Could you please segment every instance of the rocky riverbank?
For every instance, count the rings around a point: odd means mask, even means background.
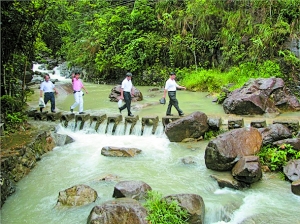
[[[55,129],[54,128],[56,124],[54,123],[50,123],[47,125],[39,125],[33,121],[29,120],[28,124],[26,124],[26,130],[21,131],[4,136],[1,136],[1,151],[0,155],[1,163],[1,175],[0,179],[1,191],[1,208],[8,196],[15,192],[15,183],[22,179],[26,175],[35,167],[37,161],[41,160],[42,155],[52,150],[55,146],[55,142],[50,132]]]

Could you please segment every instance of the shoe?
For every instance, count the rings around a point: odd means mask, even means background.
[[[166,114],[166,116],[173,116],[173,114]]]
[[[130,117],[134,117],[134,115],[132,114],[127,115]]]
[[[179,116],[184,116],[184,113],[180,113]]]
[[[73,110],[70,106],[70,110],[72,114],[73,112]]]
[[[85,114],[85,112],[79,112],[79,114]]]
[[[55,113],[57,112],[54,110],[50,112]]]

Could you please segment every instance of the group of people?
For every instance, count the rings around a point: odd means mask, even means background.
[[[176,89],[186,89],[186,87],[178,85],[175,80],[176,76],[175,72],[171,72],[168,80],[166,81],[163,96],[164,99],[168,93],[169,98],[169,102],[168,107],[166,113],[167,116],[174,116],[170,113],[173,105],[177,111],[179,116],[183,116],[184,115],[183,111],[179,108],[179,104],[176,95]],[[126,78],[122,81],[121,88],[121,92],[120,99],[125,101],[125,104],[118,109],[120,113],[125,109],[127,109],[128,116],[132,117],[134,116],[131,112],[131,100],[134,93],[134,87],[131,80],[132,76],[131,72],[126,73]],[[80,78],[80,73],[76,72],[78,73],[73,73],[71,77],[72,81],[73,92],[75,101],[73,105],[71,105],[70,110],[73,114],[74,109],[79,105],[79,114],[84,114],[83,109],[83,98],[84,94],[82,88],[88,95],[88,93],[83,84]],[[41,83],[40,90],[40,96],[41,98],[44,91],[44,101],[46,105],[49,100],[51,103],[51,112],[55,113],[55,98],[54,93],[59,93],[56,89],[54,84],[50,80],[49,74],[44,76],[45,81]],[[39,111],[42,112],[43,108],[42,106]]]
[[[71,105],[70,110],[73,114],[74,109],[79,105],[79,114],[84,114],[83,109],[83,98],[84,94],[82,90],[83,89],[88,95],[88,91],[85,88],[80,78],[80,74],[81,73],[78,72],[71,74],[73,92],[75,101],[73,105]],[[51,112],[55,114],[55,97],[54,93],[58,94],[58,92],[54,84],[51,82],[49,74],[44,76],[44,81],[41,83],[40,88],[40,97],[42,97],[44,91],[44,104],[45,106],[49,100],[51,103]],[[42,112],[44,107],[43,108],[43,104],[41,108],[40,106],[40,112]]]

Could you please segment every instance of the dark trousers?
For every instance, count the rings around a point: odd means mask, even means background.
[[[168,107],[167,110],[166,115],[170,115],[171,114],[171,110],[172,106],[174,106],[176,110],[177,110],[179,115],[180,115],[184,112],[179,108],[178,101],[176,98],[176,91],[168,91],[169,101]]]
[[[55,99],[54,92],[46,92],[44,95],[44,101],[46,105],[49,100],[51,103],[51,112],[55,111]]]
[[[127,108],[128,114],[128,116],[131,115],[131,109],[130,111],[131,107],[131,93],[129,92],[125,92],[125,90],[123,94],[125,103],[121,108],[120,106],[120,110],[122,110],[126,108]]]

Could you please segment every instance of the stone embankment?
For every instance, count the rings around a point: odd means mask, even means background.
[[[50,151],[55,147],[55,143],[50,131],[39,131],[35,132],[31,132],[30,136],[33,136],[28,143],[24,142],[23,144],[11,146],[7,146],[7,144],[5,144],[5,140],[1,139],[1,178],[0,182],[1,188],[1,208],[4,203],[8,196],[9,196],[15,192],[15,183],[22,179],[26,175],[35,167],[37,161],[41,160],[42,155]]]

